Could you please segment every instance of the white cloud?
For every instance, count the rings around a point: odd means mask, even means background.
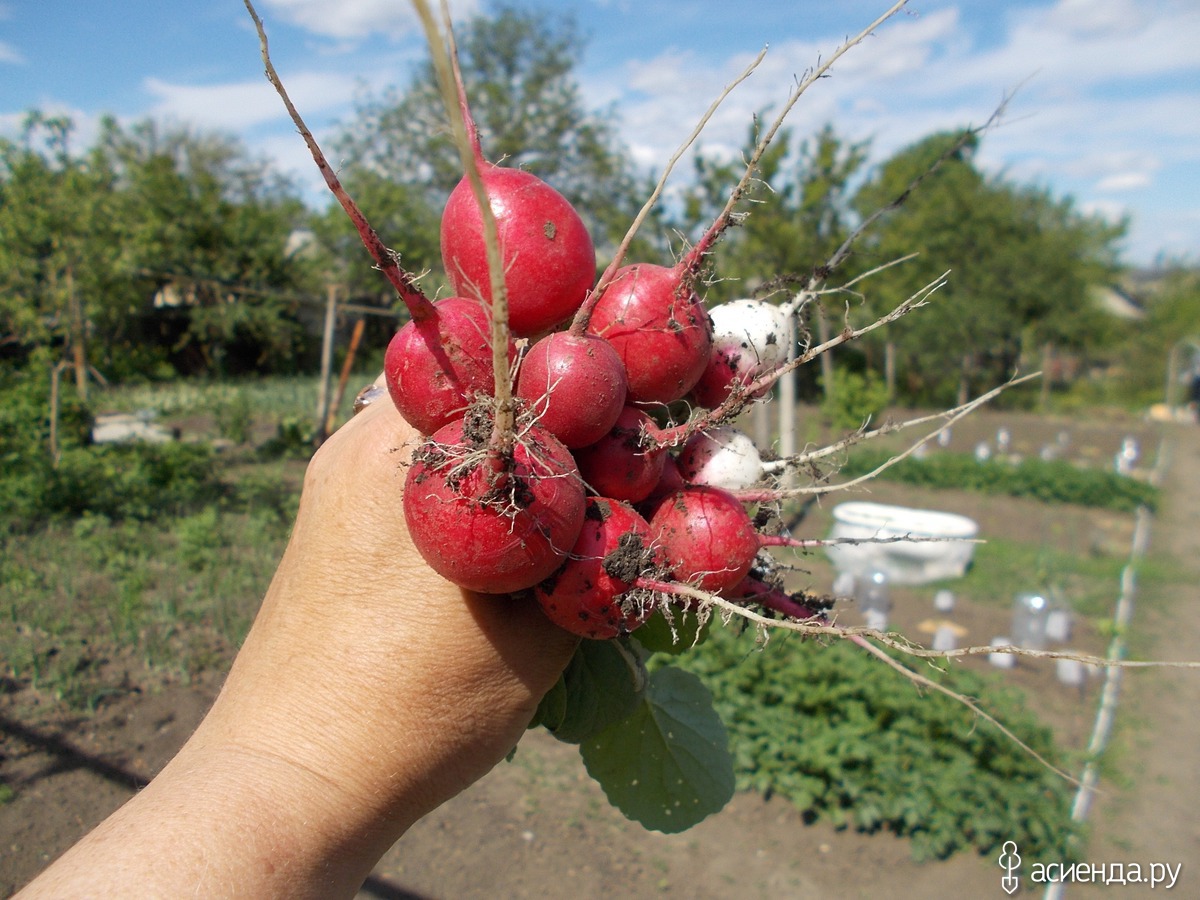
[[[983,123],[1006,95],[1015,92],[1001,125],[986,135],[978,161],[985,170],[1075,195],[1079,207],[1119,219],[1127,210],[1111,194],[1148,196],[1171,190],[1173,201],[1185,207],[1200,203],[1195,182],[1173,188],[1163,183],[1166,173],[1200,172],[1200,108],[1195,88],[1184,85],[1200,71],[1200,7],[1191,0],[1056,0],[1050,4],[1022,5],[1000,15],[1000,28],[985,35],[972,33],[979,19],[952,6],[896,20],[849,53],[800,100],[787,123],[801,137],[829,122],[848,140],[871,139],[872,158],[877,161],[932,132]],[[720,58],[705,50],[671,51],[584,79],[587,96],[614,104],[621,114],[621,133],[636,163],[657,172],[710,103],[751,57],[745,53]],[[798,76],[834,51],[840,36],[773,41],[766,59],[715,115],[700,139],[705,150],[730,157],[744,145],[752,113],[780,105]],[[1144,214],[1134,226],[1151,236],[1129,241],[1144,255],[1147,244],[1168,232],[1156,226],[1161,214]]]
[[[265,79],[203,86],[171,83],[155,78],[147,78],[143,87],[156,98],[150,114],[192,122],[202,127],[234,131],[241,130],[265,123],[287,119],[287,112],[279,96]],[[289,74],[285,84],[292,101],[305,117],[333,109],[343,109],[348,98],[354,95],[355,83],[351,76],[321,72],[305,72]]]
[[[390,34],[401,37],[421,30],[410,0],[341,0],[335,5],[326,0],[266,0],[265,6],[283,19],[320,36],[342,39],[360,39],[369,35]],[[473,0],[456,0],[453,11],[456,16],[471,15],[479,5]]]
[[[1080,205],[1080,212],[1086,215],[1100,218],[1111,224],[1115,224],[1121,221],[1128,215],[1129,211],[1125,205],[1113,200],[1095,200]]]
[[[1150,173],[1145,171],[1132,171],[1111,174],[1099,180],[1096,185],[1096,189],[1101,192],[1118,192],[1129,191],[1149,187],[1153,181]]]
[[[1147,3],[1138,4],[1133,0],[1059,0],[1044,16],[1044,21],[1054,29],[1084,37],[1128,36],[1132,32],[1140,29],[1146,25],[1150,17]]]
[[[19,65],[25,64],[26,60],[22,53],[7,42],[0,41],[0,63]]]

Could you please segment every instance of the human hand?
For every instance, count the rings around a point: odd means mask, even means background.
[[[151,785],[81,842],[35,884],[49,896],[70,894],[75,886],[114,897],[134,885],[138,895],[178,895],[179,884],[205,896],[331,896],[356,889],[376,861],[411,824],[485,774],[516,745],[543,694],[552,686],[573,652],[577,640],[551,623],[529,598],[464,593],[428,568],[408,539],[401,502],[406,462],[420,439],[383,394],[329,438],[309,464],[295,527],[258,616],[213,708],[184,748]]]

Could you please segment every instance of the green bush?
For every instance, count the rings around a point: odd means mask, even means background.
[[[1014,840],[1028,859],[1064,860],[1071,858],[1070,786],[989,724],[978,721],[967,708],[941,695],[920,692],[895,672],[847,641],[828,646],[777,636],[764,648],[757,647],[752,632],[737,636],[731,628],[714,628],[708,641],[680,657],[679,663],[703,678],[728,729],[740,787],[786,798],[812,820],[822,819],[864,831],[887,830],[910,838],[916,858],[942,858],[967,847],[993,854],[1008,840]],[[974,699],[1046,759],[1060,761],[1048,730],[1038,724],[1017,698],[960,669],[945,676],[925,665],[921,672]]]
[[[881,378],[869,370],[862,373],[836,367],[833,371],[833,391],[821,404],[822,416],[835,430],[848,431],[859,428],[867,421],[877,416],[887,405],[889,399],[886,386]]]
[[[0,468],[6,471],[21,464],[25,457],[38,454],[49,456],[51,379],[49,366],[32,364],[20,369],[0,365]],[[61,384],[58,423],[58,440],[60,447],[82,446],[89,441],[93,422],[92,414],[78,398],[70,381],[65,378]]]
[[[62,516],[74,518],[89,512],[115,520],[129,519],[152,520],[181,515],[219,497],[224,489],[217,476],[214,453],[209,446],[197,444],[132,444],[100,445],[64,450],[57,467],[45,467],[37,476],[42,479],[40,486],[32,486],[35,508],[28,511],[33,521]]]
[[[90,445],[92,417],[70,389],[63,389],[58,426],[59,457],[56,464],[50,457],[49,374],[31,366],[20,371],[6,370],[0,377],[0,525],[25,532],[51,519],[92,513],[114,519],[151,519],[186,512],[221,495],[213,451],[206,445],[162,444]]]
[[[1029,457],[1015,464],[1000,460],[977,461],[972,454],[938,453],[922,459],[909,457],[883,471],[878,477],[924,487],[943,489],[959,489],[1032,498],[1045,502],[1070,503],[1125,512],[1132,511],[1143,505],[1153,510],[1158,504],[1158,490],[1151,485],[1110,471],[1080,468],[1065,461],[1046,461]],[[861,449],[854,451],[839,473],[848,478],[866,474],[886,462],[890,454],[885,451]]]

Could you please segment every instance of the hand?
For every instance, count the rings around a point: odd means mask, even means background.
[[[79,894],[80,885],[92,894],[179,895],[178,887],[205,896],[351,896],[379,858],[413,822],[484,775],[516,745],[539,701],[568,662],[577,640],[551,624],[528,599],[469,594],[446,582],[426,566],[409,541],[400,504],[406,463],[419,439],[383,394],[322,445],[308,467],[294,531],[258,616],[216,702],[196,733],[154,782],[33,883],[31,896]]]

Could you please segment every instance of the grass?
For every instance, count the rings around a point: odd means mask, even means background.
[[[1017,593],[1032,589],[1053,590],[1067,600],[1076,613],[1093,619],[1111,615],[1125,559],[1101,554],[1083,556],[1069,553],[1044,544],[990,538],[976,547],[972,565],[964,577],[945,585],[981,604],[1008,607]]]
[[[225,665],[243,637],[280,556],[295,513],[304,460],[262,457],[248,446],[221,455],[221,489],[180,515],[163,514],[160,504],[150,503],[148,515],[120,519],[88,512],[70,519],[52,515],[45,526],[12,530],[0,548],[0,675],[28,684],[74,708],[86,708],[107,694],[123,689],[149,671],[169,672],[183,677]],[[257,423],[299,415],[315,398],[316,380],[272,379],[261,384],[213,385],[178,384],[113,390],[97,399],[99,409],[131,411],[150,408],[164,415],[187,416],[220,409],[232,397],[243,396]],[[97,470],[105,491],[112,492],[125,475],[143,480],[126,486],[153,494],[154,471],[140,473]],[[301,443],[301,458],[311,449]]]
[[[185,677],[224,663],[244,636],[286,541],[289,523],[279,511],[266,506],[239,510],[209,506],[164,528],[162,522],[112,522],[103,517],[86,516],[70,524],[54,524],[37,533],[15,537],[6,543],[0,562],[0,580],[6,585],[0,613],[0,644],[8,676],[24,680],[75,707],[83,707],[124,675],[111,670],[113,662],[145,670],[164,669]]]

